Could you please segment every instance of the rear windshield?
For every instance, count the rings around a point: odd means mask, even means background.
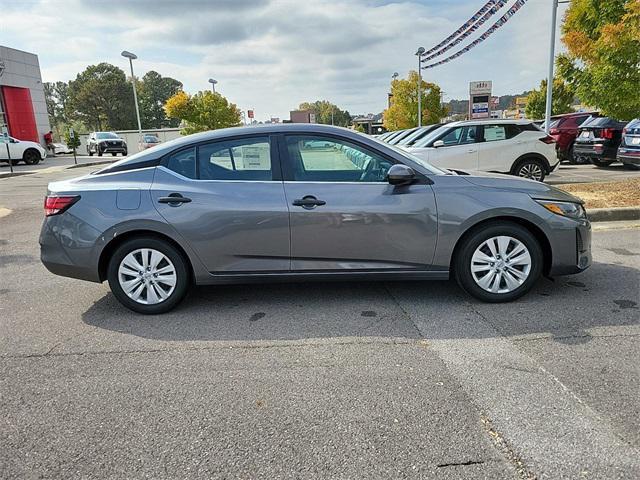
[[[581,124],[581,127],[602,127],[614,124],[615,126],[618,122],[608,117],[589,117],[585,122]]]
[[[152,135],[145,135],[144,137],[144,141],[148,143],[157,143],[159,140],[156,136]]]

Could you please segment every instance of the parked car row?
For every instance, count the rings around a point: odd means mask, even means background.
[[[558,166],[559,162],[553,137],[547,135],[533,122],[526,120],[492,120],[473,120],[433,125],[383,134],[378,139],[389,144],[394,145],[435,166],[453,170],[457,169],[504,173],[541,181]]]
[[[575,164],[591,163],[598,167],[607,167],[617,160],[625,165],[638,168],[640,164],[640,119],[635,119],[625,125],[625,123],[609,117],[600,116],[597,112],[578,112],[555,116],[550,124],[550,135],[555,139],[558,156],[560,160]]]

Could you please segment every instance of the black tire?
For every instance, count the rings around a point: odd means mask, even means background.
[[[640,165],[633,164],[629,164],[623,163],[623,167],[628,170],[640,170]]]
[[[512,174],[519,177],[532,179],[541,182],[543,182],[546,176],[546,168],[543,162],[537,158],[533,157],[526,157],[518,162],[513,169]],[[535,172],[535,175],[531,174],[531,175],[527,172]]]
[[[99,146],[96,146],[97,155],[100,157],[104,154],[103,153]]]
[[[607,160],[603,161],[592,158],[590,160],[593,165],[600,168],[605,168],[611,165],[615,161],[611,160]]]
[[[89,145],[87,145],[87,152],[90,157],[93,156],[93,153]]]
[[[114,157],[118,154],[114,152],[110,154],[113,156]]]
[[[474,297],[484,302],[493,303],[499,303],[512,301],[526,294],[536,283],[542,272],[544,258],[540,244],[530,231],[522,226],[511,222],[501,221],[483,225],[472,231],[462,239],[460,246],[456,250],[456,257],[452,261],[455,277],[461,288]],[[478,285],[474,279],[471,270],[471,263],[473,255],[477,248],[490,238],[504,235],[512,237],[523,243],[528,250],[531,258],[531,266],[529,275],[519,287],[507,293],[492,293],[485,290]]]
[[[122,154],[123,157],[127,156],[128,152],[126,151],[125,150]]]
[[[28,165],[35,165],[39,163],[41,159],[40,155],[38,151],[34,149],[27,149],[23,154],[23,161]]]
[[[567,155],[568,163],[572,165],[578,165],[583,162],[580,161],[580,157],[577,157],[574,152],[574,145],[572,144],[569,149]]]
[[[133,311],[143,314],[161,314],[170,311],[186,296],[190,283],[190,271],[186,259],[173,245],[161,239],[150,237],[141,237],[126,241],[116,249],[109,260],[107,278],[111,289],[115,297],[126,307]],[[161,302],[151,305],[147,305],[136,302],[125,293],[118,280],[118,270],[121,262],[129,253],[142,248],[150,248],[160,252],[170,259],[174,266],[177,278],[175,288],[168,298]]]

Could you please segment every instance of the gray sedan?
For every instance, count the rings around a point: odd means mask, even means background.
[[[351,130],[319,125],[292,124],[218,130],[180,138],[122,160],[86,176],[49,185],[40,240],[42,262],[53,273],[95,282],[108,281],[115,297],[128,308],[144,314],[164,313],[180,303],[191,285],[314,280],[446,280],[452,275],[465,291],[485,302],[511,301],[525,294],[541,275],[574,274],[589,267],[591,228],[580,199],[544,184],[508,176],[441,170],[391,146]]]

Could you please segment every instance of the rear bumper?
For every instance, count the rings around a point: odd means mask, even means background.
[[[577,143],[574,146],[574,154],[578,156],[582,156],[599,160],[616,160],[617,149],[612,147],[605,146],[596,144],[594,145],[581,145]]]
[[[617,160],[624,164],[640,166],[640,149],[620,147],[617,153]]]

